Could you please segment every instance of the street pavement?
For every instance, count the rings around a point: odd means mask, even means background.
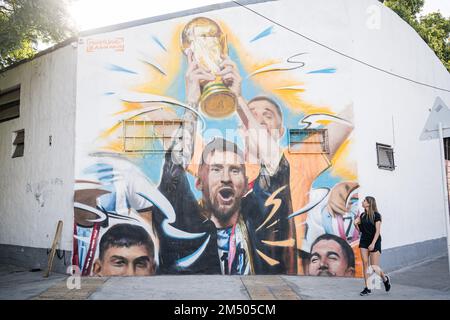
[[[47,278],[43,278],[43,271],[32,272],[22,268],[9,265],[0,265],[0,300],[102,300],[336,300],[450,300],[450,279],[447,255],[398,270],[390,273],[392,288],[390,292],[386,293],[382,284],[380,289],[374,289],[372,295],[364,297],[358,296],[363,287],[363,280],[355,278],[340,278],[266,275],[254,276],[189,275],[141,277],[82,277],[79,289],[69,289],[67,284],[76,284],[76,279],[70,278],[66,275],[53,273]]]

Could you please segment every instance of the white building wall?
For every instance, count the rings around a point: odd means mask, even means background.
[[[358,63],[353,64],[353,95],[355,103],[356,126],[355,130],[358,165],[358,175],[361,186],[361,198],[370,194],[377,199],[379,210],[385,220],[382,226],[383,248],[389,248],[445,237],[444,199],[441,174],[441,161],[438,140],[420,142],[419,138],[436,97],[441,97],[450,107],[450,94],[393,77]],[[450,89],[450,75],[431,50],[413,29],[393,12],[374,0],[364,0],[360,1],[346,0],[352,20],[352,36],[354,43],[354,57],[394,73],[425,83]],[[392,145],[395,152],[394,156],[397,167],[394,172],[377,169],[376,142]],[[373,14],[379,14],[380,22],[379,26],[373,25]]]
[[[64,220],[62,249],[72,250],[74,157],[76,88],[76,48],[68,46],[0,74],[0,88],[5,89],[21,83],[21,117],[0,124],[0,243],[36,247],[50,247],[58,220]],[[352,63],[352,92],[356,124],[354,132],[358,165],[358,179],[361,185],[361,196],[372,195],[377,198],[384,221],[382,231],[384,249],[444,237],[445,235],[444,205],[441,185],[440,158],[438,141],[420,141],[419,137],[435,98],[439,96],[450,106],[450,94],[398,79],[357,63]],[[287,10],[297,1],[287,0],[286,11],[280,6],[274,11],[270,2],[255,5],[251,7],[290,28],[352,56],[395,73],[423,82],[450,88],[450,76],[434,54],[411,28],[391,11],[374,0],[330,0],[298,1],[298,11]],[[375,142],[393,144],[397,169],[392,172],[377,169]],[[25,128],[25,154],[23,158],[12,159],[12,132]],[[379,28],[373,28],[373,8],[378,8],[381,18]],[[348,34],[336,34],[334,26],[348,25]],[[49,135],[52,135],[53,143],[49,146]]]
[[[75,122],[76,49],[69,45],[0,74],[0,86],[2,90],[20,84],[21,94],[20,117],[0,124],[0,243],[39,248],[47,248],[51,247],[58,220],[64,222],[60,249],[71,250],[73,229],[73,175]],[[13,132],[25,128],[25,142],[24,157],[12,158],[12,142]],[[49,135],[52,135],[52,145],[49,146]]]
[[[419,85],[381,72],[353,60],[351,64],[352,97],[355,116],[355,129],[353,133],[358,171],[358,180],[361,186],[360,198],[371,195],[377,199],[379,210],[383,217],[382,234],[384,249],[445,237],[444,197],[442,189],[441,162],[438,140],[420,142],[419,138],[436,97],[441,97],[450,108],[450,93]],[[305,1],[283,0],[286,6],[278,6],[276,10],[270,8],[275,3],[268,3],[251,6],[256,11],[292,30],[344,54],[399,75],[438,87],[450,89],[450,75],[434,53],[413,29],[394,12],[376,0],[327,0]],[[377,166],[376,142],[394,146],[396,167],[395,171],[380,170]],[[330,57],[340,55],[316,44],[315,52],[329,52]],[[325,88],[327,92],[334,88]]]

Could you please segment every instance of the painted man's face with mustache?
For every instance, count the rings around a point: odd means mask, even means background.
[[[202,191],[204,200],[208,210],[210,210],[213,216],[212,219],[217,225],[216,220],[221,227],[226,226],[228,221],[239,211],[241,200],[244,195],[247,191],[247,179],[245,175],[245,169],[242,158],[238,154],[228,151],[223,152],[216,150],[207,156],[206,162],[201,168],[199,172],[199,177],[196,184],[198,189]]]
[[[349,267],[347,261],[346,257],[339,243],[333,240],[322,240],[315,244],[311,251],[311,258],[309,266],[309,275],[316,276],[353,276],[354,272],[353,268]]]

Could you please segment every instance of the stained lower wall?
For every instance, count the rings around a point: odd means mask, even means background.
[[[404,246],[392,248],[384,250],[381,256],[381,266],[386,272],[390,272],[427,260],[439,257],[447,254],[446,242],[446,238],[439,238]],[[0,264],[6,264],[24,267],[30,269],[39,269],[43,272],[46,270],[49,251],[48,249],[37,248],[0,244]],[[53,262],[52,272],[63,273],[67,273],[67,269],[71,264],[71,259],[72,251],[58,250]]]

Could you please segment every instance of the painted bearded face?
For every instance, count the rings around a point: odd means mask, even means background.
[[[243,164],[243,160],[236,153],[227,151],[223,152],[217,150],[208,155],[206,162],[200,173],[198,186],[203,194],[203,198],[206,203],[207,207],[211,211],[214,218],[224,224],[239,210],[240,206],[241,200],[247,190],[247,180],[245,176],[245,170]]]

